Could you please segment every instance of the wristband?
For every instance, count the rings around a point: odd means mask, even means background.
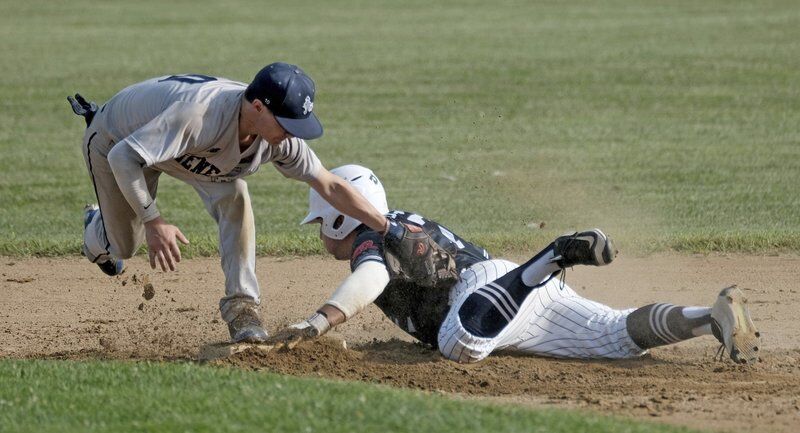
[[[322,335],[328,331],[331,327],[329,322],[327,318],[324,314],[325,313],[317,312],[309,317],[307,321],[316,333],[316,337]]]

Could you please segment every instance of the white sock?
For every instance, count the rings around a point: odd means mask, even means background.
[[[711,307],[684,307],[682,311],[683,316],[688,319],[696,319],[701,317],[706,316],[711,314]],[[692,329],[692,334],[696,336],[707,335],[713,334],[712,333],[711,327],[710,323],[709,323],[696,327]]]
[[[557,263],[550,261],[555,257],[554,252],[551,250],[544,254],[535,261],[527,266],[523,271],[521,275],[522,282],[529,287],[533,287],[541,284],[549,279],[553,274],[561,269]]]

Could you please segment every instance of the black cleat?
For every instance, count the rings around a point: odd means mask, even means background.
[[[566,234],[558,238],[554,242],[554,250],[555,257],[551,260],[558,264],[561,268],[571,267],[575,265],[586,265],[603,266],[612,262],[618,252],[615,247],[611,239],[598,229],[593,229],[588,231]]]
[[[87,101],[84,97],[76,93],[74,97],[67,95],[67,99],[72,109],[75,114],[84,117],[87,127],[90,125],[98,109],[97,104],[91,101]]]

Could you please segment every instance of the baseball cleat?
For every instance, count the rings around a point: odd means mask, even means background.
[[[124,262],[120,259],[108,258],[102,262],[95,262],[101,270],[103,272],[107,275],[112,276],[121,275],[124,271]],[[95,204],[87,204],[84,208],[84,229],[88,226],[99,211],[99,207]],[[86,255],[85,251],[82,250],[82,254]],[[86,248],[85,243],[82,249]]]
[[[98,109],[99,108],[95,102],[88,101],[80,94],[76,93],[74,97],[67,95],[67,99],[70,104],[73,111],[76,115],[84,117],[87,127],[89,126]]]
[[[735,285],[722,290],[712,308],[711,317],[711,325],[713,334],[722,344],[718,353],[721,360],[726,349],[732,361],[742,364],[751,364],[758,361],[758,355],[760,339],[760,334],[756,329],[747,307],[747,300],[741,291]]]
[[[588,265],[601,266],[609,264],[616,257],[617,251],[611,239],[598,229],[581,232],[576,232],[558,237],[554,242],[554,251],[555,257],[551,260],[556,263],[562,268],[571,267],[575,265]]]
[[[231,341],[235,343],[264,343],[268,340],[268,335],[263,326],[256,309],[251,307],[246,307],[241,310],[237,317],[228,324],[229,332],[231,337]]]
[[[101,263],[96,263],[103,273],[109,276],[114,276],[122,274],[125,270],[123,260],[119,259],[109,259]]]

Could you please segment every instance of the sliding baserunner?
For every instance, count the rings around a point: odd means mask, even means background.
[[[333,327],[352,318],[373,302],[399,327],[420,341],[438,349],[445,357],[458,362],[477,362],[497,350],[511,350],[534,355],[568,358],[630,358],[640,356],[649,349],[705,335],[713,335],[736,363],[752,363],[758,359],[759,335],[750,317],[742,292],[734,287],[723,289],[711,307],[701,306],[689,307],[658,303],[634,309],[618,310],[579,296],[564,282],[557,278],[566,268],[578,265],[602,266],[610,264],[617,253],[611,239],[598,229],[572,233],[559,237],[523,265],[492,258],[484,249],[463,239],[438,223],[411,212],[389,209],[382,184],[371,170],[357,165],[347,165],[330,171],[346,180],[389,218],[392,229],[402,232],[390,238],[385,238],[357,220],[338,211],[314,190],[310,190],[309,213],[302,223],[319,223],[321,239],[327,251],[340,260],[349,260],[352,271],[319,309],[307,319],[280,331],[271,339],[274,344],[291,346],[301,340],[320,336]],[[415,241],[409,245],[396,242],[400,238]]]

